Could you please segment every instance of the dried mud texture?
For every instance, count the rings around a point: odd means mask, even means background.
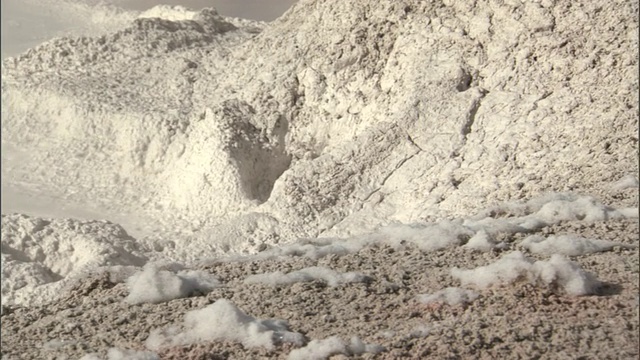
[[[364,354],[353,358],[393,359],[398,358],[545,358],[632,359],[638,357],[638,333],[639,250],[616,248],[610,252],[573,257],[585,270],[595,273],[603,283],[597,296],[573,297],[524,283],[478,291],[480,297],[467,306],[451,306],[444,304],[423,305],[416,300],[416,295],[435,292],[446,287],[460,285],[449,275],[450,267],[471,268],[488,264],[500,258],[505,252],[478,253],[459,247],[428,253],[409,247],[400,250],[374,245],[353,254],[315,259],[295,257],[257,261],[221,261],[201,267],[219,277],[226,285],[207,294],[158,304],[129,305],[123,301],[128,292],[124,283],[112,283],[108,274],[96,275],[81,282],[60,301],[46,306],[31,308],[2,308],[2,357],[6,359],[76,359],[94,351],[104,356],[109,347],[145,350],[144,342],[152,330],[171,325],[181,325],[185,312],[204,307],[221,298],[229,299],[247,314],[259,318],[277,318],[287,320],[291,330],[304,334],[308,340],[321,339],[336,335],[347,341],[355,335],[365,342],[384,346],[386,350],[378,354]],[[261,348],[246,349],[239,343],[220,341],[164,348],[157,352],[161,359],[236,359],[285,358],[294,347],[290,344],[281,345],[272,350]],[[332,287],[321,281],[294,284],[289,286],[246,285],[242,282],[248,275],[267,272],[298,270],[310,266],[325,266],[340,272],[355,271],[369,275],[369,281]],[[631,244],[638,244],[638,221],[626,219],[601,222],[567,222],[542,229],[541,234],[559,234],[568,233]],[[508,251],[518,249],[517,243],[522,235],[504,236],[509,245]],[[345,358],[339,354],[331,359]]]

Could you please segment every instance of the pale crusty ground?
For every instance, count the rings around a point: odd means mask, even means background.
[[[203,307],[221,298],[229,299],[247,314],[259,318],[277,318],[287,320],[291,330],[304,334],[309,340],[337,335],[346,340],[356,335],[365,342],[383,345],[387,351],[377,354],[365,354],[354,358],[389,359],[404,358],[465,359],[470,358],[503,359],[551,358],[556,359],[637,359],[639,355],[639,249],[615,249],[609,252],[572,258],[605,283],[598,296],[572,297],[523,283],[511,286],[478,291],[482,295],[468,306],[422,305],[415,300],[416,294],[431,293],[449,286],[460,285],[449,275],[450,267],[471,268],[491,263],[502,256],[503,252],[475,253],[459,247],[427,254],[415,248],[398,251],[386,246],[371,246],[351,255],[326,257],[320,259],[294,258],[241,262],[222,262],[200,267],[215,274],[226,286],[204,295],[157,304],[129,305],[122,300],[128,294],[125,284],[111,282],[108,274],[97,275],[85,280],[55,304],[32,308],[4,308],[2,319],[2,359],[77,359],[90,352],[105,354],[109,347],[144,350],[144,341],[153,329],[181,323],[185,312]],[[273,288],[266,285],[245,285],[241,282],[247,275],[278,270],[287,272],[311,266],[326,266],[341,272],[356,271],[370,275],[370,282],[330,287],[320,281]],[[241,344],[230,342],[212,342],[164,349],[158,353],[162,359],[283,359],[294,347],[290,344],[280,345],[274,350],[244,348]],[[638,245],[639,229],[637,218],[593,223],[567,222],[542,229],[543,234],[567,233]],[[637,206],[637,193],[608,201]],[[510,252],[524,235],[509,235],[501,239],[511,243]],[[340,354],[331,359],[345,358]]]

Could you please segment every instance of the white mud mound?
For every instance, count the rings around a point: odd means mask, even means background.
[[[121,226],[103,221],[90,221],[84,222],[67,219],[53,219],[31,218],[24,215],[2,215],[1,237],[2,267],[2,305],[30,305],[48,302],[56,299],[60,294],[63,287],[71,284],[78,279],[101,267],[112,266],[143,266],[147,260],[143,250],[135,240],[129,236]]]
[[[175,237],[177,258],[195,256],[188,248],[225,241],[222,251],[255,250],[254,245],[291,241],[297,237],[354,236],[395,220],[407,223],[465,215],[501,201],[528,198],[547,191],[593,192],[638,171],[637,147],[638,35],[638,2],[574,1],[511,2],[491,1],[462,2],[301,0],[279,19],[268,25],[225,18],[210,9],[197,12],[166,8],[151,10],[128,27],[98,38],[61,38],[2,62],[2,141],[27,150],[32,158],[8,165],[6,181],[46,183],[62,197],[130,211],[142,211],[176,228],[196,231],[186,240]]]

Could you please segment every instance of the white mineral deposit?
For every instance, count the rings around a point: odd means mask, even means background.
[[[639,0],[448,1],[388,0],[165,0],[2,0],[2,357],[9,359],[340,359],[595,358],[637,359],[639,355],[638,94]]]

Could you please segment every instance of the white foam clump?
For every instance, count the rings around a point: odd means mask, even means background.
[[[581,221],[590,222],[624,218],[633,218],[638,217],[638,208],[621,208],[617,209],[603,204],[593,197],[564,193],[555,193],[529,200],[523,203],[506,203],[483,210],[476,215],[464,220],[463,225],[468,228],[475,231],[483,230],[490,234],[501,233],[521,233],[533,231],[565,221]]]
[[[420,324],[412,329],[408,335],[412,338],[423,338],[429,335],[434,328],[434,326],[432,326],[424,324]]]
[[[521,203],[506,203],[483,210],[476,215],[465,219],[447,220],[436,223],[393,224],[382,227],[373,232],[348,238],[330,238],[306,239],[267,250],[252,256],[255,259],[269,259],[290,256],[298,256],[316,259],[330,255],[342,256],[360,251],[364,247],[376,244],[387,244],[396,249],[409,245],[413,245],[424,251],[435,251],[464,244],[464,248],[485,252],[498,248],[502,249],[508,246],[504,243],[497,243],[494,238],[495,234],[527,233],[564,221],[601,221],[618,218],[637,217],[637,208],[622,208],[618,209],[607,206],[592,197],[563,193],[556,193],[540,197]]]
[[[408,243],[412,244],[424,251],[435,251],[462,244],[464,240],[474,235],[473,231],[463,225],[461,220],[457,221],[449,221],[445,220],[435,224],[421,224],[403,225],[397,224],[386,226],[379,230],[379,235],[383,235],[381,241],[397,249]]]
[[[584,238],[576,235],[553,235],[546,238],[540,235],[531,235],[523,240],[520,245],[532,253],[539,254],[558,254],[568,256],[578,256],[593,253],[608,251],[615,247],[630,248],[634,248],[635,246],[604,240]]]
[[[487,231],[483,229],[478,231],[475,235],[470,238],[469,241],[462,247],[469,249],[482,252],[488,252],[496,248],[503,248],[507,245],[503,242],[497,243],[492,235],[487,232]]]
[[[16,214],[14,215],[2,215],[2,303],[28,306],[53,301],[60,295],[62,289],[73,281],[83,277],[99,268],[118,265],[127,266],[142,266],[147,260],[143,249],[126,232],[121,226],[104,221],[85,221],[66,219],[45,219]]]
[[[219,299],[214,303],[202,309],[190,311],[185,314],[183,331],[174,326],[164,329],[153,330],[146,341],[146,347],[154,351],[167,346],[183,345],[208,341],[225,340],[241,342],[245,348],[262,347],[272,349],[279,343],[286,342],[301,346],[305,343],[304,335],[289,331],[287,321],[274,319],[260,320],[248,315],[227,299]]]
[[[613,190],[617,190],[619,191],[628,189],[633,188],[638,188],[640,185],[640,183],[638,179],[635,175],[629,174],[612,184],[611,187]]]
[[[371,353],[376,354],[384,351],[384,347],[372,344],[365,344],[357,337],[352,337],[349,343],[345,342],[337,336],[333,336],[328,338],[319,340],[311,340],[306,346],[302,348],[292,350],[287,358],[289,360],[319,360],[326,359],[334,355],[338,355],[340,354],[349,356],[354,355],[360,355],[366,353]]]
[[[358,252],[363,248],[374,243],[376,240],[368,236],[360,236],[346,239],[334,238],[303,239],[293,243],[280,246],[259,253],[248,257],[249,259],[265,260],[283,257],[307,257],[313,259],[318,259],[330,255],[342,256]]]
[[[355,272],[340,273],[325,267],[310,267],[296,271],[285,273],[280,271],[269,273],[257,274],[249,276],[244,280],[244,284],[264,284],[274,286],[287,285],[300,282],[307,282],[317,280],[323,280],[330,286],[334,287],[341,284],[364,282],[368,276]]]
[[[604,205],[594,198],[587,196],[583,196],[573,199],[560,199],[548,202],[541,207],[535,214],[536,217],[550,224],[562,221],[579,220],[590,222],[629,217],[628,209],[617,209]]]
[[[462,244],[466,238],[470,237],[475,233],[465,226],[459,221],[442,221],[438,223],[420,224],[393,224],[383,227],[372,233],[346,238],[329,238],[307,239],[277,247],[251,256],[251,258],[264,260],[286,256],[298,256],[316,259],[331,255],[342,256],[355,253],[367,246],[375,244],[387,244],[397,250],[408,245],[413,245],[424,251],[435,251]]]
[[[125,301],[132,304],[147,303],[158,303],[172,300],[174,299],[187,297],[197,291],[206,293],[221,285],[214,275],[201,271],[184,269],[180,264],[174,264],[162,265],[155,263],[150,263],[145,266],[143,270],[133,275],[126,280],[129,290],[129,294],[125,299]]]
[[[139,351],[126,349],[122,349],[113,347],[108,349],[107,354],[106,360],[160,360],[160,357],[156,354],[152,352],[146,351]],[[94,353],[90,353],[83,356],[80,360],[104,360],[98,354]]]
[[[559,255],[555,254],[547,261],[534,261],[526,257],[519,251],[513,251],[492,264],[469,270],[465,270],[455,267],[451,269],[451,275],[460,281],[463,286],[472,285],[480,289],[486,289],[493,286],[513,284],[518,281],[527,281],[531,284],[563,289],[568,295],[587,295],[596,293],[600,283],[593,275],[583,270],[575,263],[570,261]]]
[[[417,296],[417,300],[422,304],[445,303],[452,306],[468,304],[472,302],[479,297],[479,294],[473,291],[456,287],[449,287],[431,294],[421,294]]]

